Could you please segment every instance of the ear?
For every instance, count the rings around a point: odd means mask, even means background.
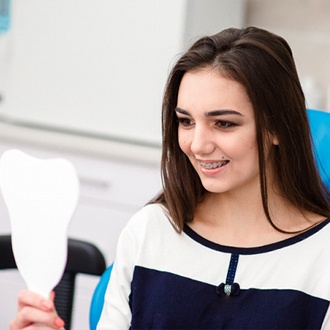
[[[275,145],[279,145],[279,141],[277,135],[273,133],[268,131],[266,134],[267,139],[269,143],[270,144]]]
[[[271,140],[273,145],[279,145],[279,142],[277,136],[272,134],[271,136]]]

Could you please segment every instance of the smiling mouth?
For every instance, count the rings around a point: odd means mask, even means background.
[[[209,163],[199,162],[199,165],[206,169],[213,169],[221,167],[225,165],[230,162],[227,160],[225,161],[217,162],[213,163]]]

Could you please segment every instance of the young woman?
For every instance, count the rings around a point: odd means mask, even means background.
[[[330,329],[329,303],[330,299],[329,204],[330,196],[321,181],[314,162],[304,96],[299,81],[290,47],[283,38],[261,29],[251,27],[243,29],[227,29],[215,35],[201,38],[181,57],[173,68],[168,79],[163,102],[163,148],[162,161],[163,193],[132,217],[120,236],[115,263],[98,329]],[[24,292],[19,299],[19,310],[11,325],[12,330],[29,329],[31,322],[42,321],[51,329],[62,327],[51,302],[44,300],[30,292]]]

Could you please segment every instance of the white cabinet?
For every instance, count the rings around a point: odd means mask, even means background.
[[[245,0],[106,0],[12,0],[10,29],[2,43],[3,51],[0,55],[4,63],[6,76],[0,75],[0,115],[9,120],[30,125],[43,126],[69,131],[73,131],[131,141],[140,141],[145,143],[161,145],[161,104],[164,87],[169,70],[177,55],[183,51],[198,37],[204,34],[214,33],[231,26],[242,26],[244,21]]]
[[[85,240],[94,243],[103,253],[108,264],[113,262],[118,236],[123,227],[132,215],[160,191],[161,187],[160,171],[158,165],[132,161],[132,160],[104,158],[92,156],[88,157],[82,154],[49,149],[45,149],[19,143],[2,142],[0,146],[0,154],[7,149],[17,148],[33,156],[43,158],[63,157],[71,161],[76,168],[80,179],[81,187],[79,202],[69,227],[69,237]],[[0,313],[1,327],[7,324],[15,313],[17,292],[25,287],[17,271],[8,270],[0,273],[1,292],[0,299]],[[73,330],[88,330],[88,316],[91,297],[99,278],[93,276],[79,275],[77,281],[75,307],[73,322]],[[7,211],[1,195],[0,200],[0,234],[10,233],[10,225]],[[130,151],[134,153],[134,145]]]

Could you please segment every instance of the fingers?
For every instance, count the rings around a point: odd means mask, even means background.
[[[10,327],[11,330],[16,330],[39,329],[37,330],[44,329],[59,329],[64,326],[64,322],[54,313],[50,313],[38,310],[34,308],[29,307],[25,307],[18,313],[15,319],[11,322]],[[42,325],[45,327],[37,326],[32,326],[37,323]]]
[[[12,330],[53,329],[58,329],[63,328],[64,324],[63,320],[58,316],[55,309],[53,300],[54,298],[54,294],[52,294],[50,299],[45,299],[45,298],[30,291],[27,290],[20,292],[18,299],[18,312],[15,319],[11,321],[10,325],[10,329]],[[35,323],[44,324],[44,327],[37,326],[33,324]]]
[[[19,293],[18,298],[18,310],[20,310],[26,306],[29,306],[41,309],[45,311],[49,311],[55,308],[54,307],[53,299],[47,299],[33,292],[26,290],[24,290]]]

